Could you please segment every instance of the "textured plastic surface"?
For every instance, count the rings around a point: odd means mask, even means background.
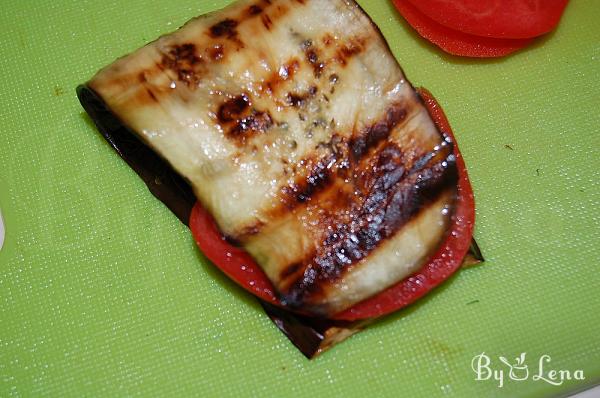
[[[175,28],[191,17],[223,6],[227,1],[37,1],[4,2],[0,20],[3,31],[0,65],[0,205],[8,230],[0,256],[0,396],[299,396],[457,396],[531,397],[560,395],[600,381],[600,313],[599,140],[600,10],[595,0],[572,0],[556,32],[511,57],[497,60],[466,60],[444,55],[413,33],[388,3],[380,0],[360,1],[384,33],[411,81],[429,88],[445,108],[467,161],[477,200],[476,237],[487,259],[487,265],[464,270],[415,306],[384,319],[315,360],[307,361],[268,319],[255,301],[219,274],[200,256],[186,227],[149,193],[144,185],[97,133],[75,98],[75,87],[112,60]],[[542,353],[551,355],[553,369],[584,369],[586,379],[553,386],[542,381],[508,382],[500,389],[494,381],[475,381],[470,359],[484,351],[495,359],[500,355],[512,358],[525,351],[533,372]]]

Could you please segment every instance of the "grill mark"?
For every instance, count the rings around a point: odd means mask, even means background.
[[[364,51],[365,45],[365,38],[356,38],[348,41],[338,48],[335,55],[334,60],[343,66],[347,65],[349,59]]]
[[[228,99],[219,106],[216,112],[216,117],[217,121],[224,129],[224,135],[238,146],[243,146],[248,139],[259,133],[266,132],[274,123],[271,114],[267,111],[261,111],[252,107],[252,102],[247,94],[244,93]]]
[[[146,83],[148,82],[145,71],[143,71],[138,74],[138,79],[141,84],[141,85],[150,99],[155,102],[159,102],[155,94],[154,93],[151,89]]]
[[[233,98],[232,98],[221,104],[218,110],[217,115],[219,122],[224,123],[239,119],[243,114],[251,105],[250,100],[246,94],[242,94]]]
[[[240,145],[245,144],[246,140],[258,133],[264,133],[273,125],[273,121],[272,117],[268,111],[253,111],[249,116],[237,121],[235,125],[230,129],[227,135],[228,137],[233,139]]]
[[[315,167],[306,179],[305,183],[302,188],[298,189],[295,196],[296,203],[303,203],[311,199],[314,193],[324,189],[331,181],[332,172],[331,167],[336,161],[334,154],[325,159],[318,162]]]
[[[239,236],[248,237],[259,233],[264,225],[264,222],[260,221],[261,220],[256,220],[251,224],[246,226],[242,229],[240,234],[237,235]]]
[[[231,18],[227,18],[211,26],[208,30],[208,35],[214,39],[223,38],[227,39],[236,44],[238,48],[245,48],[244,44],[239,37],[237,29],[239,22]]]
[[[206,50],[210,58],[214,61],[219,61],[224,58],[224,46],[221,44],[216,44]]]
[[[248,17],[254,17],[260,15],[260,19],[262,24],[267,31],[270,31],[274,25],[274,21],[281,19],[285,14],[287,14],[290,8],[280,3],[273,7],[272,8],[270,14],[267,11],[267,7],[271,6],[271,1],[267,1],[269,2],[265,2],[265,6],[261,7],[257,5],[251,6],[248,9],[246,13]]]
[[[248,11],[247,11],[250,16],[254,16],[259,14],[262,12],[262,8],[260,6],[256,5],[251,5],[248,9]]]
[[[238,23],[235,19],[227,18],[219,22],[209,28],[209,32],[210,36],[214,38],[218,38],[225,37],[231,39],[237,36],[237,29]]]
[[[146,86],[146,88],[145,86],[146,91],[151,99],[155,102],[159,102],[156,96],[151,89]]]
[[[273,22],[269,16],[270,15],[264,14],[261,16],[261,20],[263,24],[263,25],[266,29],[270,31],[273,25]]]
[[[226,18],[211,26],[208,30],[208,35],[213,38],[225,38],[230,40],[237,44],[239,47],[243,48],[244,44],[239,36],[238,28],[241,23],[249,19],[260,16],[261,21],[266,30],[270,30],[273,26],[273,19],[281,18],[289,9],[286,7],[278,5],[273,16],[268,15],[266,8],[272,5],[271,0],[262,0],[263,5],[253,4],[249,6],[239,15],[237,19],[231,18]]]
[[[327,189],[333,184],[337,177],[343,177],[348,166],[344,156],[339,153],[333,152],[321,159],[304,159],[299,162],[299,165],[308,172],[305,177],[300,177],[292,184],[282,187],[280,191],[280,201],[281,205],[270,212],[271,216],[276,217],[281,213],[293,210],[304,203],[312,200],[315,195]],[[298,171],[298,167],[292,164],[292,169],[295,175]]]
[[[184,44],[172,46],[168,52],[162,56],[159,67],[171,70],[177,74],[178,80],[183,82],[189,86],[193,86],[199,82],[199,74],[203,59],[197,55],[196,46],[191,43],[186,43]]]
[[[367,151],[383,140],[388,138],[395,127],[405,120],[410,110],[400,104],[395,104],[386,110],[384,119],[370,126],[362,133],[352,138],[350,141],[351,152],[355,159],[359,159],[367,153]]]
[[[457,176],[451,142],[446,142],[440,149],[441,156],[437,154],[421,168],[406,170],[404,158],[400,148],[396,144],[387,142],[365,169],[367,174],[361,176],[366,186],[361,188],[366,189],[363,200],[353,202],[350,208],[349,221],[337,219],[325,219],[321,228],[326,231],[326,226],[333,226],[332,230],[325,235],[320,246],[300,263],[304,264],[304,272],[289,284],[281,299],[290,307],[297,308],[318,300],[325,286],[339,280],[350,266],[365,258],[385,241],[389,239],[448,187],[456,183]]]

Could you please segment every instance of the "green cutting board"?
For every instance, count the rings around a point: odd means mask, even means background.
[[[597,0],[572,0],[557,30],[527,49],[499,60],[468,60],[445,55],[413,33],[386,0],[359,1],[382,30],[410,80],[431,90],[445,107],[466,160],[477,199],[476,237],[487,259],[486,265],[464,270],[418,304],[386,318],[313,361],[306,360],[267,318],[255,300],[223,277],[198,252],[187,229],[147,191],[143,183],[101,138],[79,105],[73,89],[101,67],[178,26],[191,17],[225,6],[227,0],[167,1],[27,0],[2,3],[0,54],[0,204],[7,226],[6,242],[0,253],[0,396],[254,396],[535,397],[564,395],[600,382],[600,224],[599,219],[600,183],[600,8]],[[538,360],[545,353],[552,358],[546,369],[581,370],[586,380],[569,380],[558,387],[541,380],[513,381],[476,380],[471,360],[483,352],[491,358],[490,369],[509,371],[497,357],[513,359],[524,352],[530,373],[537,373]]]

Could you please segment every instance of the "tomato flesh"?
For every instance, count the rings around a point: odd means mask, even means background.
[[[465,33],[443,26],[419,11],[412,3],[406,0],[393,0],[394,5],[407,22],[423,37],[446,52],[454,55],[470,57],[499,57],[507,55],[516,51],[526,46],[531,43],[532,39],[508,39],[484,37],[477,36]]]
[[[472,190],[464,163],[446,117],[438,103],[426,89],[418,89],[423,101],[439,130],[450,137],[454,142],[454,152],[458,174],[458,187],[456,205],[447,237],[429,262],[416,273],[381,292],[332,317],[339,320],[355,320],[376,317],[390,313],[414,302],[446,279],[459,268],[471,242],[474,223],[474,202]],[[228,242],[220,232],[212,217],[198,201],[192,210],[189,222],[190,229],[199,247],[204,255],[240,286],[261,299],[273,304],[282,306],[269,279],[248,253]]]
[[[221,233],[212,215],[197,201],[190,214],[189,226],[197,244],[207,258],[240,286],[261,299],[271,303],[281,305],[275,294],[275,291],[270,281],[251,256],[244,250],[231,244]]]
[[[472,35],[496,38],[518,39],[535,37],[547,33],[556,27],[569,0],[431,0],[408,0],[416,9],[434,21],[448,28]]]

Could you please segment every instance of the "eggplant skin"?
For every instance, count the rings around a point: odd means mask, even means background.
[[[282,301],[291,308],[325,317],[340,311],[392,285],[419,269],[445,238],[456,195],[456,172],[451,142],[438,131],[412,85],[408,82],[377,27],[357,4],[350,0],[241,0],[221,10],[192,20],[173,34],[166,35],[101,70],[87,84],[118,120],[171,166],[190,185],[197,199],[209,210],[225,235],[238,242],[256,259],[274,285]]]

